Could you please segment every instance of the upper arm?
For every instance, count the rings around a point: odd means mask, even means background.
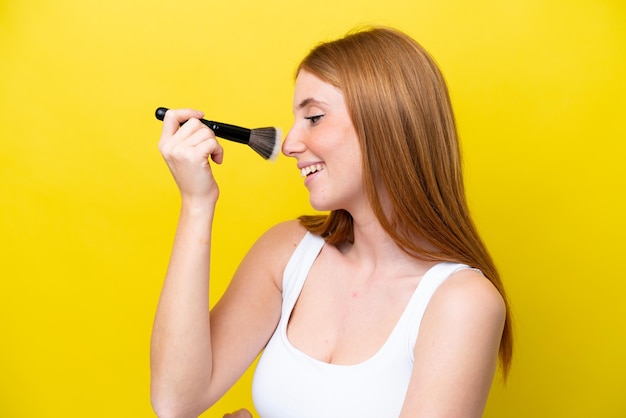
[[[210,315],[211,329],[211,341],[213,353],[213,365],[212,382],[209,396],[211,404],[219,399],[245,371],[259,354],[273,333],[279,321],[282,302],[282,278],[284,267],[304,234],[304,230],[295,220],[274,226],[257,240],[240,264],[224,294],[212,310]]]
[[[449,277],[434,294],[424,314],[414,350],[415,362],[401,417],[481,417],[483,412],[496,367],[497,355],[505,320],[505,306],[502,297],[492,284],[481,274],[472,270],[462,270]]]

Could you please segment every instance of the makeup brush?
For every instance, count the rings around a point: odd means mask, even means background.
[[[274,161],[278,156],[282,134],[280,129],[275,127],[269,127],[250,129],[224,123],[200,119],[201,122],[210,128],[216,136],[228,140],[248,145],[266,160]],[[155,113],[157,119],[163,121],[167,108],[159,107]]]

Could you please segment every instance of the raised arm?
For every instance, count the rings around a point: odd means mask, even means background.
[[[457,272],[447,279],[435,293],[424,315],[414,351],[415,358],[413,372],[400,418],[478,418],[482,416],[496,368],[498,349],[504,324],[505,312],[504,302],[494,286],[479,273],[469,269]]]
[[[181,192],[181,212],[168,268],[159,301],[152,333],[151,352],[151,401],[159,417],[196,417],[216,401],[241,375],[264,347],[278,321],[281,301],[280,276],[288,255],[290,243],[280,245],[278,237],[283,235],[279,226],[265,234],[252,248],[240,266],[223,298],[212,313],[209,312],[209,283],[212,223],[219,192],[211,171],[209,158],[218,163],[222,162],[222,150],[211,131],[197,120],[203,114],[190,110],[171,110],[166,113],[159,147]]]
[[[190,110],[170,110],[165,115],[159,148],[175,180],[181,195],[181,211],[170,260],[159,301],[152,332],[151,351],[151,397],[154,409],[159,416],[180,416],[198,414],[194,402],[201,397],[201,393],[210,383],[212,364],[208,301],[211,237],[211,228],[219,191],[212,174],[209,157],[221,164],[222,150],[212,132],[198,121],[204,114]]]

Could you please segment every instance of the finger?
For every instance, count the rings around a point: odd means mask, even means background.
[[[216,141],[216,138],[213,131],[197,120],[199,119],[192,118],[182,126],[175,136],[176,136],[175,142],[181,142],[188,146],[195,146],[205,141],[209,140]]]
[[[211,160],[218,164],[221,164],[223,160],[224,149],[214,137],[212,139],[208,139],[200,142],[194,147],[197,153],[204,156],[204,158],[208,158],[210,156]]]
[[[181,125],[190,119],[194,118],[199,119],[204,116],[203,112],[191,109],[169,109],[165,114],[163,121],[163,127],[162,131],[163,135],[170,136],[174,135],[180,128]]]
[[[223,162],[224,152],[224,150],[222,146],[216,141],[217,146],[216,147],[211,154],[211,158],[215,163],[220,164]]]
[[[171,135],[166,132],[167,127],[165,127],[159,142],[159,148],[162,154],[168,154],[175,148],[181,145],[186,146],[194,146],[203,141],[216,138],[212,130],[202,123],[196,118],[191,118],[178,129],[175,133]],[[169,109],[166,114],[170,112]]]

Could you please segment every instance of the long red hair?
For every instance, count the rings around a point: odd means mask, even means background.
[[[507,376],[512,358],[513,341],[510,308],[498,271],[470,216],[465,195],[457,130],[446,83],[434,60],[415,40],[403,33],[390,28],[371,28],[351,33],[340,39],[318,45],[304,58],[298,69],[307,71],[341,90],[360,142],[363,159],[364,181],[372,208],[383,228],[405,252],[421,259],[462,263],[480,269],[499,291],[506,303],[506,320],[499,350],[499,356],[503,374]],[[354,240],[352,217],[346,210],[336,210],[327,215],[303,216],[299,220],[309,231],[322,236],[332,245]],[[389,201],[384,210],[381,201],[381,187]]]

